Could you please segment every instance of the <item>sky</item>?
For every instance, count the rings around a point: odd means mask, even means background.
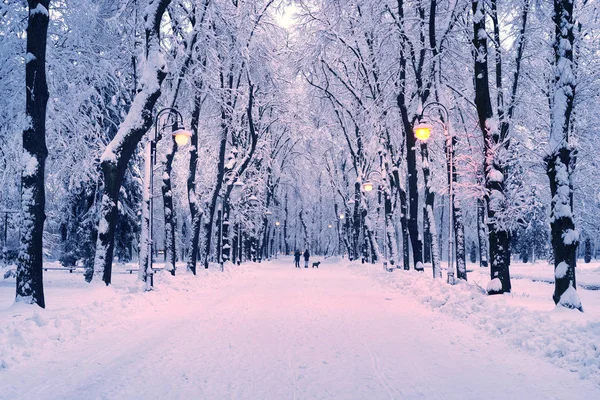
[[[275,16],[277,24],[286,29],[289,30],[294,22],[293,18],[295,13],[299,11],[298,7],[292,4],[287,6],[283,7],[281,12],[277,12]]]

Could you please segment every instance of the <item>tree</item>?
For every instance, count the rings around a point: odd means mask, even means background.
[[[130,109],[116,135],[106,148],[101,158],[101,164],[104,181],[104,188],[102,197],[94,266],[94,280],[101,280],[107,285],[111,284],[114,249],[114,239],[117,217],[120,188],[129,162],[138,144],[152,125],[153,121],[153,109],[161,93],[161,85],[166,75],[164,60],[161,55],[160,44],[160,23],[170,0],[150,0],[144,14],[146,43],[145,48],[145,70],[142,75],[141,90],[136,94]],[[141,280],[145,280],[147,276],[143,275]]]
[[[575,228],[573,213],[573,194],[572,177],[575,166],[575,152],[569,141],[571,130],[571,118],[573,110],[576,87],[576,74],[573,53],[575,44],[574,25],[574,0],[555,0],[553,20],[555,29],[553,46],[554,54],[554,76],[550,101],[551,111],[551,121],[549,147],[549,153],[545,159],[552,197],[550,222],[551,228],[551,241],[554,258],[555,276],[555,290],[553,296],[555,304],[584,311],[576,289],[575,269],[576,265],[576,252],[579,241],[579,235]]]
[[[44,185],[45,163],[48,153],[45,140],[46,130],[46,112],[49,95],[46,78],[46,50],[50,0],[28,0],[29,11],[27,31],[26,77],[26,115],[30,120],[29,126],[23,131],[23,168],[21,182],[21,194],[22,222],[20,236],[20,248],[18,260],[15,301],[38,305],[45,309],[43,281],[43,233],[45,216],[45,189]]]

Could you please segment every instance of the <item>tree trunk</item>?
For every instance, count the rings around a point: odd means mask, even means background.
[[[138,144],[153,123],[153,108],[161,93],[160,87],[166,75],[166,67],[160,56],[160,21],[171,0],[151,0],[146,8],[144,17],[146,30],[146,48],[145,55],[147,60],[143,76],[145,80],[142,84],[142,90],[136,94],[131,107],[124,121],[120,126],[116,135],[106,148],[101,158],[101,163],[104,180],[104,191],[101,202],[99,226],[94,265],[94,281],[101,280],[107,285],[111,283],[114,248],[114,237],[118,207],[118,199],[122,181],[130,159]]]
[[[466,248],[464,228],[462,209],[460,202],[456,199],[455,190],[454,192],[452,201],[453,209],[453,225],[455,241],[456,271],[456,275],[458,279],[467,280],[466,263]],[[452,175],[447,177],[452,179],[453,188],[458,188],[458,178],[455,161],[452,164]],[[456,136],[452,136],[451,149],[453,160],[456,160],[455,153],[457,142]]]
[[[23,170],[21,176],[21,200],[22,220],[20,232],[20,247],[16,275],[16,301],[40,306],[45,309],[45,301],[43,283],[43,230],[45,219],[45,189],[44,185],[45,163],[48,153],[45,139],[47,103],[49,96],[46,78],[46,59],[47,33],[49,22],[49,0],[44,1],[28,0],[29,11],[27,31],[25,83],[26,91],[25,113],[30,123],[22,133],[23,147]]]
[[[577,247],[579,243],[579,234],[575,229],[573,214],[573,183],[572,178],[576,160],[574,152],[569,143],[571,115],[573,110],[576,85],[573,58],[574,34],[573,30],[574,20],[574,0],[554,0],[554,13],[553,20],[555,25],[554,60],[555,75],[551,103],[551,115],[550,150],[546,160],[552,198],[551,205],[551,240],[554,259],[555,287],[553,298],[555,304],[583,311],[580,299],[577,293],[575,272]]]
[[[387,257],[391,265],[395,265],[397,262],[398,250],[396,238],[396,231],[395,227],[393,223],[393,217],[392,204],[391,197],[385,192],[384,205],[384,215],[386,227],[384,241],[384,246],[387,246]]]
[[[171,178],[172,166],[175,152],[177,149],[177,143],[173,140],[169,150],[166,155],[161,190],[163,199],[165,232],[165,269],[175,276],[176,264],[176,232],[177,222],[176,213],[173,204]]]
[[[150,263],[152,255],[151,234],[151,217],[152,211],[150,207],[152,194],[150,181],[152,172],[153,147],[151,141],[147,140],[145,144],[144,155],[144,181],[141,223],[141,232],[139,246],[139,267],[138,278],[147,284],[145,288],[147,290],[151,289],[149,282],[147,278],[150,271]]]
[[[419,236],[418,221],[419,205],[418,182],[418,176],[416,164],[416,141],[411,124],[408,119],[407,111],[402,107],[402,114],[406,136],[407,163],[408,181],[408,202],[409,212],[407,222],[411,245],[412,249],[414,268],[419,271],[423,271],[422,242]]]
[[[361,188],[361,184],[359,182],[355,182],[354,199],[354,204],[352,230],[352,240],[353,254],[356,260],[359,258],[359,242],[361,230],[361,216],[360,212],[361,196],[360,192]]]
[[[453,217],[455,236],[456,265],[457,277],[458,279],[467,280],[466,262],[466,251],[465,236],[461,204],[455,200],[454,207],[454,219]]]
[[[202,213],[196,191],[196,176],[198,160],[198,127],[201,108],[201,100],[200,93],[197,93],[195,99],[191,122],[192,135],[189,152],[190,153],[189,164],[189,169],[187,181],[188,200],[190,208],[191,222],[190,249],[187,262],[187,268],[196,276],[196,266],[199,254],[200,246],[199,242],[200,236]]]
[[[424,235],[427,240],[426,241],[429,245],[429,249],[428,249],[431,255],[432,269],[434,278],[441,278],[442,276],[437,238],[437,230],[434,212],[434,205],[435,195],[431,190],[430,174],[428,150],[427,144],[424,141],[421,146],[423,173],[425,189],[424,198],[425,196],[424,229]]]
[[[489,247],[491,267],[490,271],[491,281],[487,288],[488,294],[496,294],[510,292],[511,286],[509,270],[510,262],[510,232],[499,224],[497,219],[505,208],[504,169],[498,154],[498,146],[508,146],[507,138],[502,138],[497,126],[493,121],[493,113],[489,85],[487,36],[486,32],[484,0],[472,0],[473,14],[473,42],[475,49],[474,67],[475,85],[475,102],[477,110],[480,128],[482,132],[484,143],[484,175],[486,191],[486,202],[488,210]]]
[[[219,155],[217,169],[217,175],[215,188],[213,192],[208,212],[207,219],[205,223],[205,242],[202,256],[205,269],[208,269],[210,255],[211,251],[213,235],[213,227],[217,203],[223,184],[225,172],[225,156],[227,143],[229,119],[227,111],[222,107],[221,114],[221,136],[219,148]]]
[[[484,199],[478,198],[477,201],[477,223],[478,227],[477,231],[478,233],[479,253],[479,257],[480,267],[488,268],[488,251],[487,240],[488,236],[486,231],[485,212],[485,206]]]
[[[402,231],[403,251],[403,270],[410,270],[409,245],[409,236],[407,218],[406,216],[408,211],[407,208],[406,193],[403,189],[399,189],[399,193],[401,205],[401,227]]]
[[[289,251],[288,234],[288,216],[289,212],[288,207],[288,196],[287,191],[285,197],[284,216],[283,233],[284,247],[285,255],[289,255]]]

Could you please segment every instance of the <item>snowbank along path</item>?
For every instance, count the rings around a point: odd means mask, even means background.
[[[240,267],[214,284],[191,286],[188,291],[183,284],[193,276],[164,277],[158,280],[156,291],[148,294],[136,293],[132,296],[149,296],[148,301],[127,306],[130,316],[120,324],[97,328],[78,341],[68,342],[32,357],[12,368],[0,369],[0,399],[32,398],[41,399],[483,399],[600,399],[600,389],[571,373],[512,348],[506,343],[440,313],[429,310],[398,292],[354,271],[361,266],[325,261],[319,269],[295,269],[290,258]]]

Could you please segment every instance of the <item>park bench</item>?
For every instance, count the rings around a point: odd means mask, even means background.
[[[139,268],[132,268],[124,270],[130,274],[133,274],[133,272],[139,272]],[[153,268],[153,272],[164,270],[164,267],[159,267],[157,268]]]
[[[67,271],[67,270],[71,273],[74,271],[76,271],[78,267],[72,266],[74,267],[43,267],[44,271],[54,270]]]

